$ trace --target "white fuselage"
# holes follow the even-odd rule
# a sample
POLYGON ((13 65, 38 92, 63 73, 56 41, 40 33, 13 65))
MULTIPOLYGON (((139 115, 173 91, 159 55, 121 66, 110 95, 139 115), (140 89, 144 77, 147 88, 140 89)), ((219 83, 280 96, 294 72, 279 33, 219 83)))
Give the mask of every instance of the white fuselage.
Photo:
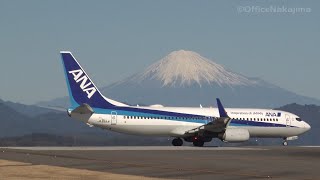
MULTIPOLYGON (((217 108, 197 108, 175 107, 130 107, 137 111, 142 110, 153 110, 161 112, 171 112, 192 115, 198 115, 206 118, 189 118, 160 115, 145 113, 134 113, 121 110, 102 110, 89 116, 84 115, 74 114, 72 116, 94 126, 118 132, 132 134, 140 135, 184 137, 186 131, 208 123, 213 120, 214 117, 219 117, 219 113, 217 108)), ((250 137, 290 137, 299 135, 309 130, 310 126, 305 122, 301 121, 299 117, 291 113, 279 110, 259 109, 226 108, 226 111, 232 120, 228 128, 244 128, 248 130, 250 134, 250 137)))

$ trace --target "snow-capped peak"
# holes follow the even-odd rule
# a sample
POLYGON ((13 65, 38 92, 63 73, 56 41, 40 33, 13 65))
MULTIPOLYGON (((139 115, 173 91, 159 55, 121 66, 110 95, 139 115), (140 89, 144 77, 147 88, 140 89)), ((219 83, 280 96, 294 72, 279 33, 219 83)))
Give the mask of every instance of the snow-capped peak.
POLYGON ((221 65, 217 64, 212 61, 208 59, 203 57, 195 52, 183 50, 174 51, 169 54, 162 59, 158 61, 150 66, 142 73, 137 75, 134 79, 140 81, 140 82, 147 79, 156 80, 160 80, 163 86, 173 86, 190 85, 197 82, 200 86, 204 83, 212 84, 215 83, 221 86, 224 85, 249 85, 254 83, 247 78, 241 75, 225 70, 221 65))

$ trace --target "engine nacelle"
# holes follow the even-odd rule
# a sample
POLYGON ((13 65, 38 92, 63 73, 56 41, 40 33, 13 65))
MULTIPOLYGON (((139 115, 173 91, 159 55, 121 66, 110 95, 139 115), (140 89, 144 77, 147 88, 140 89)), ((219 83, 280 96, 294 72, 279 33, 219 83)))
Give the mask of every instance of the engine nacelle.
POLYGON ((226 129, 225 133, 219 134, 219 138, 224 141, 231 142, 241 142, 248 141, 250 137, 249 131, 245 129, 235 128, 229 128, 231 129, 226 129))

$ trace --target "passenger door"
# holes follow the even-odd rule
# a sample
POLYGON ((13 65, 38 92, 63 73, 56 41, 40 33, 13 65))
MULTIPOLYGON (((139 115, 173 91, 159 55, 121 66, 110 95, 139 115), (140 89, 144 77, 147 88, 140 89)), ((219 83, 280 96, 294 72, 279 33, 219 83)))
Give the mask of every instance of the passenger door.
POLYGON ((287 114, 285 115, 286 121, 286 127, 290 127, 291 125, 291 119, 289 115, 287 114))
POLYGON ((111 114, 111 125, 116 125, 117 123, 117 112, 116 111, 112 111, 111 114))

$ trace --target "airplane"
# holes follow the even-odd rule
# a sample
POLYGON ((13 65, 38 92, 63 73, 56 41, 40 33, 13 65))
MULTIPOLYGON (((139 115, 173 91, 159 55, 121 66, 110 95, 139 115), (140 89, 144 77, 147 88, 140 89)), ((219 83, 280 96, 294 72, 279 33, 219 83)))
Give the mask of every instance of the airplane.
POLYGON ((201 106, 196 108, 186 107, 164 107, 159 105, 149 106, 131 106, 105 97, 94 84, 88 75, 74 57, 70 51, 60 51, 64 69, 69 95, 71 105, 67 111, 69 116, 85 123, 91 127, 97 127, 117 132, 138 135, 173 137, 172 146, 182 146, 184 141, 188 142, 192 142, 194 146, 200 147, 204 146, 204 143, 212 141, 213 138, 217 138, 224 142, 244 142, 253 137, 262 138, 283 138, 283 146, 287 146, 289 140, 295 140, 300 135, 311 129, 310 125, 294 114, 280 110, 264 109, 224 108, 219 98, 217 98, 217 108, 206 108, 201 106))

